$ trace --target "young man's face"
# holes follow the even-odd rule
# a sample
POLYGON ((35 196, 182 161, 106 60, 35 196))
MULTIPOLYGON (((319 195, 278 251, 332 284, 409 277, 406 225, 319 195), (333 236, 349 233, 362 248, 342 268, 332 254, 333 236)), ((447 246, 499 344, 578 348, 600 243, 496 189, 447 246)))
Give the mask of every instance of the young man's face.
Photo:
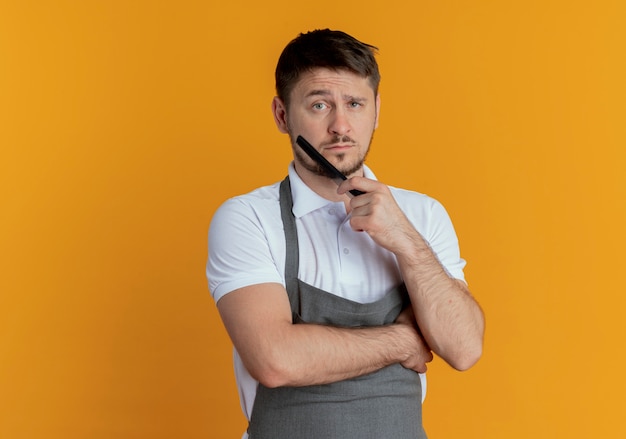
POLYGON ((273 103, 274 116, 280 131, 290 135, 296 164, 313 173, 323 174, 318 167, 295 143, 297 136, 301 135, 313 145, 325 158, 347 176, 360 171, 378 122, 379 100, 367 79, 345 70, 334 70, 319 68, 302 75, 291 92, 289 107, 285 108, 284 103, 276 97, 273 103))

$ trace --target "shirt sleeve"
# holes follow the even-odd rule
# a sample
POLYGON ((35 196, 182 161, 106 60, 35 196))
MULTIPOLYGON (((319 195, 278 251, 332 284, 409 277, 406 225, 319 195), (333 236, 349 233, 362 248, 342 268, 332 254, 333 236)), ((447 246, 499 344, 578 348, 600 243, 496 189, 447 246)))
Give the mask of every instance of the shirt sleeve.
POLYGON ((408 191, 396 189, 395 196, 408 218, 428 243, 443 267, 451 277, 465 281, 463 270, 466 264, 465 260, 461 258, 458 239, 451 220, 444 206, 438 201, 426 195, 408 191))
POLYGON ((209 231, 208 248, 208 260, 206 270, 210 291, 216 302, 222 297, 230 292, 243 287, 263 283, 284 283, 282 271, 278 269, 271 248, 267 231, 254 208, 250 204, 236 198, 227 201, 217 210, 212 219, 209 231))
POLYGON ((442 204, 436 200, 431 199, 432 204, 431 209, 431 213, 432 217, 427 237, 426 238, 441 264, 451 277, 461 280, 465 282, 465 279, 463 270, 466 264, 465 260, 461 258, 458 239, 452 222, 447 212, 442 204))

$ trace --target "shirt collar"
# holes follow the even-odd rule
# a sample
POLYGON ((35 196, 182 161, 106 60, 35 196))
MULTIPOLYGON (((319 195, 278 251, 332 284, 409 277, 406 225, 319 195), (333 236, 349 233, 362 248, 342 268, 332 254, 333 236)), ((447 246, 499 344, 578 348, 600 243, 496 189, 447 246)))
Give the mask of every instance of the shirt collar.
MULTIPOLYGON (((318 209, 333 203, 335 203, 322 197, 316 193, 304 183, 295 170, 293 160, 289 166, 288 171, 291 187, 293 202, 293 207, 292 211, 295 217, 299 218, 318 209)), ((363 165, 364 175, 367 178, 376 180, 376 178, 372 171, 365 165, 363 165)))

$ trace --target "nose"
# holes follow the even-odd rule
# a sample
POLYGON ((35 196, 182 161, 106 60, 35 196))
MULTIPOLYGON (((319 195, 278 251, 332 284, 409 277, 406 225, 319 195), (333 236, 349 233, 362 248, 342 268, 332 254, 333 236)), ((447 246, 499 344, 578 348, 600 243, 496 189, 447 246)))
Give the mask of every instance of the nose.
POLYGON ((340 135, 344 135, 350 132, 351 127, 350 126, 348 116, 345 111, 345 110, 341 108, 337 108, 332 114, 328 129, 331 134, 340 135))

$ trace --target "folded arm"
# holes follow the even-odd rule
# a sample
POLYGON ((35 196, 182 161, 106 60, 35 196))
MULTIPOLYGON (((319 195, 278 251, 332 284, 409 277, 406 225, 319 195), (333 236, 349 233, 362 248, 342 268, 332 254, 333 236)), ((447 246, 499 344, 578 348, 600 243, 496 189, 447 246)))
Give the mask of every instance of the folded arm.
POLYGON ((426 372, 426 362, 432 361, 432 355, 416 328, 406 318, 404 312, 393 325, 363 328, 343 328, 313 324, 293 324, 288 297, 283 285, 275 283, 265 283, 242 288, 231 292, 220 299, 217 304, 223 322, 246 368, 252 376, 267 387, 290 386, 301 386, 330 383, 366 374, 398 362, 418 372, 426 372))

